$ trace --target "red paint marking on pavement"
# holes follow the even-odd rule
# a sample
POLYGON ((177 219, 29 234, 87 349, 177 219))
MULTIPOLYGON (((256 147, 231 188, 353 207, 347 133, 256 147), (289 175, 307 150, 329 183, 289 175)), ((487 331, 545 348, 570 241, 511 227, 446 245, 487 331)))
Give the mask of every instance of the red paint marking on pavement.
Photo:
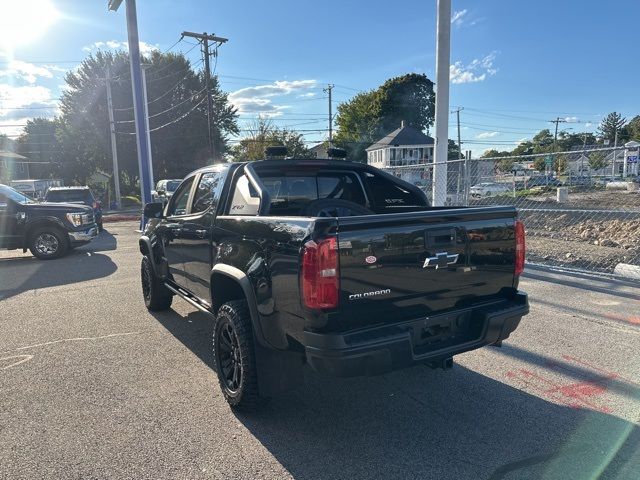
POLYGON ((620 321, 634 325, 640 325, 640 316, 631 316, 627 317, 623 315, 612 313, 605 313, 604 316, 609 319, 614 320, 620 321))
POLYGON ((603 373, 609 379, 619 379, 631 384, 640 385, 640 383, 632 379, 626 378, 621 375, 604 369, 585 361, 569 355, 561 355, 566 360, 571 361, 582 365, 589 368, 603 373))
MULTIPOLYGON (((553 401, 563 404, 572 408, 581 409, 587 408, 605 413, 612 413, 613 411, 610 407, 601 403, 603 401, 593 401, 598 397, 604 396, 609 391, 605 383, 611 380, 619 378, 618 374, 610 372, 569 355, 561 355, 564 360, 586 366, 600 374, 590 374, 584 381, 566 384, 555 382, 533 371, 524 368, 506 372, 507 377, 518 381, 524 386, 536 391, 553 401)), ((550 370, 554 370, 562 374, 562 370, 571 371, 562 362, 548 361, 544 365, 550 370)))

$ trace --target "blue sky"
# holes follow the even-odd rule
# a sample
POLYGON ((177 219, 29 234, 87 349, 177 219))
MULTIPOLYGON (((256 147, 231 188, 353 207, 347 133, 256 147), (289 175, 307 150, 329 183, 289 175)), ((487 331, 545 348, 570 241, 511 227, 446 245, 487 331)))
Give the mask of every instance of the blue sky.
MULTIPOLYGON (((272 115, 275 123, 303 131, 310 142, 324 137, 327 124, 327 101, 322 89, 328 83, 335 84, 334 103, 347 100, 358 91, 375 88, 388 78, 410 72, 423 72, 435 80, 435 0, 345 2, 341 1, 306 2, 287 0, 228 2, 213 0, 138 0, 140 38, 151 48, 167 49, 177 41, 182 30, 213 32, 230 40, 221 48, 217 66, 223 88, 231 94, 230 98, 241 108, 243 126, 262 113, 272 115)), ((594 131, 602 115, 616 109, 628 117, 640 113, 640 62, 636 61, 640 30, 640 1, 620 0, 613 2, 567 0, 561 1, 453 0, 451 67, 451 105, 465 107, 461 115, 465 145, 477 154, 491 147, 512 148, 514 143, 552 125, 547 121, 558 116, 570 121, 563 126, 577 131, 594 131)), ((126 39, 124 6, 116 13, 106 11, 107 0, 22 0, 12 4, 29 6, 34 13, 11 12, 8 0, 0 0, 0 26, 21 25, 14 35, 0 34, 0 132, 16 136, 25 120, 37 114, 55 115, 55 99, 59 96, 65 71, 76 66, 97 43, 104 48, 121 47, 126 39), (47 12, 47 2, 56 12, 47 12)), ((173 50, 186 52, 193 46, 181 41, 173 50)), ((195 64, 201 59, 197 47, 188 54, 195 64)))

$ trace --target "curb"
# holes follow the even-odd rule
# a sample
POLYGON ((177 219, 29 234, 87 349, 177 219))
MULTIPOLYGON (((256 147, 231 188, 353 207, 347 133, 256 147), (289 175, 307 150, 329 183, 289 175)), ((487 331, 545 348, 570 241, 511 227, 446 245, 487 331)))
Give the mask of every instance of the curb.
POLYGON ((112 215, 108 216, 103 216, 103 220, 102 218, 103 223, 109 223, 127 221, 139 221, 140 219, 140 215, 112 215))
POLYGON ((615 274, 622 277, 636 280, 640 280, 640 266, 638 265, 627 264, 623 263, 620 263, 615 266, 614 273, 615 274))

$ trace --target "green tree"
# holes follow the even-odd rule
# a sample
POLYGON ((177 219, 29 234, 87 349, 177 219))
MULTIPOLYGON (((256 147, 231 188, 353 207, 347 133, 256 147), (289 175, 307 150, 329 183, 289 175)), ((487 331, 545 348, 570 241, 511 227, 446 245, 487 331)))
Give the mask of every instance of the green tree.
POLYGON ((22 155, 28 158, 33 162, 38 162, 30 165, 30 175, 34 178, 47 178, 64 176, 61 167, 61 156, 62 158, 61 146, 58 139, 57 133, 60 123, 58 119, 38 118, 28 120, 23 132, 17 141, 17 152, 22 155))
POLYGON ((499 151, 496 149, 489 149, 484 152, 481 156, 481 158, 494 158, 499 157, 510 156, 512 152, 506 151, 499 151))
POLYGON ((616 131, 618 134, 618 143, 628 140, 628 134, 624 128, 626 120, 620 113, 614 111, 608 114, 601 122, 598 128, 598 132, 601 137, 608 140, 613 143, 615 139, 616 131))
POLYGON ((402 121, 422 131, 434 124, 435 96, 432 82, 423 74, 412 73, 388 80, 377 89, 358 94, 348 101, 338 105, 336 120, 338 129, 334 138, 334 144, 347 150, 349 160, 366 161, 366 148, 379 139, 399 127, 402 121))
POLYGON ((564 131, 559 133, 557 144, 557 151, 566 151, 579 149, 583 146, 596 144, 596 139, 594 134, 590 132, 576 133, 571 133, 564 131))
POLYGON ((565 173, 567 169, 568 165, 568 160, 566 156, 564 155, 555 155, 553 166, 554 171, 559 175, 565 173))
POLYGON ((640 141, 640 115, 635 115, 629 122, 625 127, 631 140, 640 141))
MULTIPOLYGON (((97 169, 111 172, 111 152, 107 106, 105 75, 108 67, 111 71, 113 99, 116 123, 118 156, 123 182, 123 191, 134 190, 138 171, 128 54, 121 52, 99 52, 85 59, 78 68, 65 77, 67 87, 62 96, 60 105, 61 117, 57 135, 61 146, 63 169, 66 181, 85 183, 89 175, 97 169)), ((150 64, 147 71, 147 83, 154 175, 156 179, 181 177, 190 171, 211 162, 208 150, 206 111, 203 75, 194 71, 188 60, 181 54, 153 52, 144 62, 150 64)), ((212 81, 214 107, 214 140, 216 152, 221 156, 227 149, 227 134, 237 133, 236 110, 228 101, 226 94, 221 91, 216 76, 212 81)))
POLYGON ((546 164, 545 159, 543 156, 539 156, 537 157, 536 157, 533 163, 533 168, 539 172, 546 172, 546 164))
POLYGON ((506 158, 504 159, 499 161, 496 165, 496 169, 501 172, 504 173, 508 173, 512 172, 514 166, 515 160, 512 158, 506 158))
POLYGON ((265 159, 265 149, 270 146, 283 146, 287 147, 288 157, 299 158, 312 158, 313 154, 306 146, 302 135, 288 129, 275 127, 268 119, 263 118, 259 118, 249 130, 249 134, 240 140, 230 151, 230 156, 233 161, 251 161, 265 159))
POLYGON ((591 170, 596 171, 603 169, 607 164, 606 159, 606 153, 602 151, 596 151, 590 153, 588 159, 588 164, 591 170))

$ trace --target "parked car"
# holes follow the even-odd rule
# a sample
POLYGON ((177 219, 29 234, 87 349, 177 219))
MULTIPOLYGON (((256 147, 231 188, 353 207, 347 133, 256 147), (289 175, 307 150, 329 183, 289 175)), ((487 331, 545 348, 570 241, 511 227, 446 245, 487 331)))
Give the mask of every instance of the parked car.
POLYGON ((5 185, 0 185, 0 248, 9 249, 22 249, 24 253, 28 248, 34 256, 40 259, 51 259, 60 257, 67 253, 70 248, 90 242, 97 235, 97 229, 92 208, 80 204, 60 203, 37 203, 29 197, 5 185))
POLYGON ((88 186, 71 186, 69 187, 52 187, 47 190, 44 198, 44 202, 83 204, 93 209, 94 217, 96 223, 99 231, 103 231, 102 208, 101 202, 97 200, 88 186))
POLYGON ((216 370, 223 395, 232 407, 251 409, 265 398, 302 382, 302 368, 305 363, 317 371, 339 376, 374 375, 413 365, 427 364, 435 368, 451 368, 454 355, 491 344, 499 344, 512 333, 528 310, 527 295, 517 289, 524 266, 524 229, 513 206, 432 208, 420 188, 368 165, 344 161, 286 159, 213 165, 193 172, 185 178, 165 207, 161 202, 146 204, 145 217, 150 219, 140 239, 142 292, 146 307, 151 311, 168 309, 176 295, 213 318, 213 350, 216 370))
POLYGON ((183 180, 177 179, 172 179, 168 180, 161 180, 157 182, 155 190, 152 191, 152 198, 155 200, 162 200, 160 199, 168 200, 173 194, 182 181, 183 180))
POLYGON ((512 185, 505 183, 488 182, 484 182, 472 186, 470 189, 470 193, 471 197, 476 198, 481 198, 502 195, 509 193, 512 189, 512 185))
POLYGON ((563 182, 552 176, 539 175, 533 176, 529 178, 526 182, 527 188, 539 187, 540 186, 547 187, 545 186, 551 187, 555 187, 562 186, 563 182))

